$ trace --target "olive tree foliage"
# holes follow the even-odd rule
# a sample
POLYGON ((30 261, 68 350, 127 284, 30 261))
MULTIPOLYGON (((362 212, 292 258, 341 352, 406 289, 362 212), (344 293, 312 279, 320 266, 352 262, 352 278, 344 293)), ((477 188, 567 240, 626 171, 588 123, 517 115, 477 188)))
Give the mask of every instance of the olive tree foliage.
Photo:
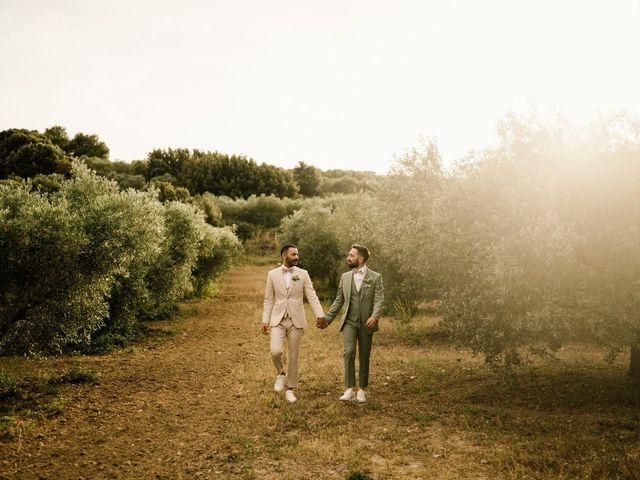
POLYGON ((441 241, 452 247, 443 276, 443 323, 460 342, 486 355, 488 362, 513 364, 521 362, 526 351, 550 354, 564 342, 577 338, 609 346, 613 357, 622 347, 637 344, 640 332, 640 250, 640 204, 633 199, 640 198, 640 131, 638 122, 622 115, 601 119, 585 129, 573 128, 561 122, 550 123, 510 116, 501 125, 501 143, 497 148, 485 151, 475 162, 462 166, 442 198, 438 215, 444 219, 441 241))
POLYGON ((290 215, 304 204, 304 201, 299 199, 279 198, 273 195, 253 195, 246 199, 232 199, 228 197, 217 197, 216 201, 222 213, 223 218, 229 223, 240 222, 246 222, 255 226, 259 226, 267 228, 274 228, 278 226, 283 218, 290 215))
POLYGON ((342 256, 338 234, 331 226, 332 215, 330 209, 316 204, 311 204, 284 218, 276 236, 277 245, 292 244, 297 245, 300 255, 300 266, 308 270, 320 295, 331 295, 337 286, 338 271, 338 261, 342 256))
POLYGON ((49 195, 31 191, 30 182, 0 187, 1 271, 3 290, 0 309, 0 350, 4 353, 18 353, 44 351, 58 351, 65 345, 89 342, 91 333, 104 323, 109 314, 109 294, 117 277, 125 274, 140 254, 153 254, 153 240, 160 241, 163 227, 146 205, 152 202, 141 193, 121 194, 116 186, 106 180, 91 174, 81 165, 76 165, 73 179, 64 183, 59 191, 49 195))
POLYGON ((379 253, 376 262, 385 279, 385 289, 389 311, 412 315, 421 304, 439 298, 441 286, 440 278, 442 251, 443 247, 437 239, 442 220, 434 214, 437 203, 448 181, 443 169, 442 160, 437 143, 432 139, 424 139, 419 148, 414 148, 395 158, 389 176, 381 182, 375 197, 377 202, 371 222, 372 244, 379 253))
POLYGON ((66 348, 79 348, 90 345, 105 335, 127 335, 141 318, 158 318, 170 311, 177 300, 193 292, 225 271, 240 245, 229 229, 215 229, 205 223, 203 213, 193 207, 176 202, 160 203, 153 192, 121 191, 116 183, 93 173, 83 163, 74 163, 71 180, 56 178, 56 188, 42 189, 36 179, 0 183, 0 282, 3 286, 0 302, 0 353, 59 352, 66 348))
MULTIPOLYGON (((500 144, 470 156, 449 172, 443 170, 435 141, 429 141, 397 158, 388 176, 380 180, 374 193, 332 198, 322 201, 324 210, 308 205, 282 222, 282 238, 302 243, 301 258, 321 252, 337 274, 347 268, 342 264, 350 243, 365 243, 372 251, 371 266, 383 274, 389 306, 410 314, 422 303, 437 300, 442 317, 441 325, 457 342, 483 355, 490 364, 519 364, 532 354, 550 355, 566 342, 579 340, 609 347, 610 359, 631 346, 631 373, 640 380, 640 201, 640 122, 622 114, 598 119, 585 127, 574 127, 563 121, 509 116, 499 124, 500 144), (310 240, 321 233, 331 240, 330 245, 310 240)), ((317 272, 330 276, 329 268, 323 265, 317 272)))
POLYGON ((437 243, 434 235, 438 226, 433 214, 434 205, 446 180, 442 168, 440 156, 436 142, 426 142, 420 148, 411 150, 396 159, 391 175, 378 181, 376 192, 347 195, 336 195, 319 202, 329 210, 318 209, 311 203, 283 222, 280 237, 296 240, 306 246, 301 251, 301 263, 308 256, 326 257, 326 267, 316 267, 312 273, 330 288, 335 288, 340 274, 347 270, 346 257, 352 244, 357 243, 366 245, 372 255, 367 265, 383 274, 385 281, 385 295, 388 312, 399 310, 412 315, 420 304, 438 297, 439 291, 439 277, 434 274, 438 267, 437 243), (309 241, 312 236, 307 230, 323 230, 324 234, 336 239, 331 245, 309 241), (301 228, 300 222, 308 223, 308 228, 301 228))
POLYGON ((278 242, 291 241, 300 247, 301 264, 309 267, 314 279, 334 295, 340 274, 347 270, 346 257, 353 243, 366 244, 372 255, 367 265, 384 275, 386 303, 389 313, 399 309, 410 314, 415 312, 419 304, 438 296, 438 278, 433 275, 437 264, 435 232, 437 226, 432 214, 432 207, 445 181, 437 145, 429 143, 398 158, 395 173, 378 181, 376 192, 346 195, 336 195, 314 203, 309 203, 282 222, 278 236, 278 242), (411 172, 404 169, 411 167, 411 172))
POLYGON ((212 285, 225 272, 230 268, 234 259, 241 253, 242 247, 232 228, 228 227, 220 228, 216 228, 209 225, 204 225, 202 238, 199 244, 197 259, 194 270, 192 272, 192 291, 195 296, 207 296, 211 290, 212 285))

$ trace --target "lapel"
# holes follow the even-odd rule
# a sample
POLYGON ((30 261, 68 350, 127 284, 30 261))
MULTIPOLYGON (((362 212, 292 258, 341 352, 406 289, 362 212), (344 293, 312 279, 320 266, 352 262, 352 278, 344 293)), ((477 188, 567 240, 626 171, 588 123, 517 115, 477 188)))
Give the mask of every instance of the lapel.
POLYGON ((363 279, 359 294, 361 299, 363 298, 365 291, 365 284, 371 284, 371 278, 370 273, 368 267, 367 270, 363 279))
POLYGON ((362 283, 360 287, 360 289, 358 293, 360 300, 362 300, 365 288, 365 284, 367 279, 367 275, 365 273, 365 276, 363 278, 362 283))
POLYGON ((279 270, 279 274, 277 276, 280 282, 282 290, 284 293, 286 297, 288 297, 291 289, 287 289, 286 284, 286 282, 284 276, 284 272, 281 266, 279 270))
POLYGON ((291 276, 292 277, 290 280, 290 286, 287 292, 288 297, 294 289, 296 285, 297 282, 293 280, 293 277, 297 276, 297 267, 293 266, 295 267, 292 267, 293 270, 291 276))
POLYGON ((347 274, 348 280, 344 286, 343 285, 345 299, 349 299, 351 294, 351 288, 353 281, 353 270, 352 270, 347 274))

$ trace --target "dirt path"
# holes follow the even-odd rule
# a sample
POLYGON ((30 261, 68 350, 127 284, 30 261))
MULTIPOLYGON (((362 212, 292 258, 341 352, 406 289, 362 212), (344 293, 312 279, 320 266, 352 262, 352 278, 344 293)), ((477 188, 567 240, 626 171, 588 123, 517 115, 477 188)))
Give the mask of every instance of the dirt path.
MULTIPOLYGON (((66 405, 61 415, 40 421, 18 438, 1 446, 2 462, 1 478, 95 479, 100 478, 344 478, 348 472, 377 462, 375 470, 388 470, 387 478, 396 478, 380 446, 396 437, 396 431, 387 431, 387 439, 356 434, 379 414, 380 405, 372 400, 365 409, 335 401, 341 389, 340 346, 335 330, 331 336, 308 328, 303 345, 302 377, 298 404, 290 406, 272 391, 273 374, 268 353, 267 339, 258 333, 264 282, 268 266, 242 266, 231 271, 226 278, 220 295, 213 301, 199 302, 186 306, 198 308, 196 314, 178 322, 179 334, 157 347, 79 359, 80 363, 100 373, 100 385, 72 387, 66 394, 66 405)), ((422 464, 414 459, 396 458, 417 478, 422 478, 422 464)))
POLYGON ((86 358, 81 362, 100 373, 100 384, 94 387, 86 386, 76 388, 62 415, 45 421, 18 441, 2 448, 4 459, 10 459, 12 470, 6 477, 29 478, 187 478, 226 472, 227 452, 216 450, 217 437, 226 431, 233 420, 235 404, 241 392, 233 377, 236 370, 259 368, 256 323, 261 275, 255 275, 255 269, 241 267, 229 273, 218 300, 193 304, 199 312, 178 324, 181 333, 158 348, 136 352, 86 358))
MULTIPOLYGON (((582 442, 578 452, 601 451, 602 430, 619 421, 621 435, 633 417, 626 399, 611 413, 603 413, 597 395, 591 404, 562 411, 543 403, 550 396, 539 394, 536 384, 515 391, 501 385, 482 365, 482 361, 446 345, 411 348, 399 340, 399 335, 385 319, 374 342, 369 400, 365 405, 337 401, 342 389, 341 340, 335 327, 322 332, 310 327, 303 337, 299 401, 291 406, 272 390, 274 372, 268 355, 268 339, 258 332, 267 266, 248 265, 235 268, 226 276, 220 295, 214 300, 191 303, 183 308, 198 310, 194 315, 166 323, 165 327, 178 329, 179 334, 152 348, 139 347, 105 356, 37 360, 30 368, 48 368, 78 362, 99 373, 100 384, 69 387, 64 394, 65 405, 60 415, 36 421, 34 426, 0 445, 0 479, 199 479, 345 479, 350 472, 366 472, 376 479, 521 478, 538 469, 534 478, 556 478, 559 471, 582 468, 581 464, 560 463, 546 471, 561 441, 567 451, 565 463, 575 457, 575 442, 582 442), (567 437, 566 425, 582 429, 567 437)), ((609 467, 615 474, 620 463, 609 467)), ((562 390, 565 380, 553 387, 562 390)))

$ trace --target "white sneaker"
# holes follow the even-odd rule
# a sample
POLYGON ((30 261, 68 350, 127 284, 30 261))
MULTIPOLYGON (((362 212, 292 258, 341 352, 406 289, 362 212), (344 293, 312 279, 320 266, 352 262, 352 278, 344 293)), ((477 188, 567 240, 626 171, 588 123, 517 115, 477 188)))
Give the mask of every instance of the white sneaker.
POLYGON ((355 398, 355 394, 352 388, 347 388, 344 393, 340 398, 341 401, 350 401, 354 399, 355 398))
POLYGON ((283 391, 284 389, 285 380, 286 376, 284 375, 279 375, 276 377, 276 381, 274 385, 274 390, 279 393, 283 391))
POLYGON ((289 389, 285 392, 285 397, 288 402, 290 403, 294 403, 298 400, 297 399, 294 394, 293 390, 289 389))
POLYGON ((362 403, 366 402, 366 395, 364 390, 360 389, 361 390, 358 390, 356 398, 357 402, 362 403))

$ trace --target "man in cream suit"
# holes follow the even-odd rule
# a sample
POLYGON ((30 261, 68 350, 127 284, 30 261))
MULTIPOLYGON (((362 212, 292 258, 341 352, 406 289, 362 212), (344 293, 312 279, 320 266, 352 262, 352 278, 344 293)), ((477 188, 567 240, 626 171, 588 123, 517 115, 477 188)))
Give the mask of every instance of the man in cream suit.
POLYGON ((368 385, 369 365, 373 333, 379 330, 378 324, 384 305, 384 292, 382 278, 380 274, 368 268, 366 264, 369 258, 369 250, 365 246, 354 244, 351 249, 347 258, 347 265, 351 270, 342 275, 336 298, 326 316, 326 320, 321 319, 317 320, 317 328, 326 328, 334 319, 344 304, 344 311, 340 323, 340 331, 342 332, 344 349, 344 373, 346 390, 339 400, 347 401, 355 399, 361 403, 366 401, 366 395, 365 390, 368 385), (360 389, 355 394, 355 361, 356 345, 358 349, 359 367, 358 384, 360 389))
POLYGON ((270 350, 277 374, 274 390, 281 393, 286 387, 285 398, 289 403, 293 403, 297 400, 293 391, 297 387, 299 346, 303 331, 307 324, 303 302, 303 294, 307 298, 318 322, 325 322, 323 310, 315 291, 307 271, 297 267, 299 256, 297 248, 293 245, 286 245, 281 249, 282 265, 268 273, 264 302, 262 321, 262 332, 266 335, 270 334, 270 350), (283 361, 283 353, 286 339, 288 354, 288 364, 286 370, 283 361))

